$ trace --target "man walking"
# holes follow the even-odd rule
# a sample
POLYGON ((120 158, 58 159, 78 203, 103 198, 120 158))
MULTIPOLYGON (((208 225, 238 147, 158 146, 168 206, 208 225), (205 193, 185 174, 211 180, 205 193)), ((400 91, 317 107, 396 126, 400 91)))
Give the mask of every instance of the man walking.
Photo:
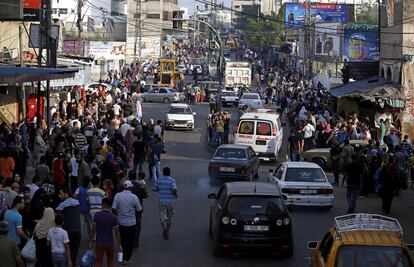
POLYGON ((23 230, 23 226, 22 217, 19 212, 20 211, 24 209, 25 205, 24 199, 22 197, 18 196, 16 197, 15 197, 12 203, 11 209, 7 210, 5 213, 4 218, 4 222, 6 222, 9 227, 7 236, 9 240, 13 240, 18 246, 21 244, 20 239, 22 238, 26 240, 30 239, 28 237, 23 230))
POLYGON ((65 223, 63 224, 62 228, 67 231, 68 236, 70 241, 69 245, 70 249, 71 259, 72 264, 76 267, 78 251, 80 246, 81 238, 81 232, 80 209, 80 205, 79 201, 73 198, 70 190, 67 187, 59 190, 59 198, 63 201, 56 207, 56 213, 63 214, 65 223))
POLYGON ((155 191, 159 191, 159 212, 161 224, 163 232, 163 237, 166 241, 169 237, 169 233, 173 217, 175 213, 174 204, 177 197, 177 188, 176 181, 171 176, 171 171, 169 167, 165 167, 163 170, 163 176, 155 182, 155 191))
POLYGON ((113 232, 114 231, 118 247, 118 251, 122 251, 122 248, 120 239, 119 224, 116 216, 112 213, 111 208, 111 201, 107 198, 102 199, 102 210, 96 213, 93 218, 92 231, 92 236, 96 238, 92 242, 92 248, 95 242, 95 249, 97 257, 96 267, 101 267, 103 264, 104 253, 107 257, 107 267, 114 267, 115 263, 115 254, 113 232))
POLYGON ((348 174, 347 185, 347 195, 348 209, 347 213, 349 214, 355 212, 358 196, 359 198, 359 194, 361 183, 361 179, 362 171, 363 171, 360 165, 358 164, 357 159, 358 158, 356 154, 352 155, 352 163, 351 163, 347 166, 348 170, 347 169, 348 174))
POLYGON ((9 227, 7 223, 5 222, 0 222, 0 244, 1 262, 1 266, 8 266, 13 267, 17 266, 20 267, 24 267, 25 265, 23 260, 21 256, 20 255, 20 251, 17 245, 13 240, 9 240, 7 237, 9 231, 9 227))
POLYGON ((113 201, 112 208, 116 210, 118 215, 119 227, 121 241, 123 252, 123 264, 128 264, 132 255, 134 244, 134 239, 136 227, 136 213, 142 212, 142 207, 137 196, 132 193, 133 185, 132 181, 126 180, 124 183, 124 190, 121 192, 116 194, 113 201))

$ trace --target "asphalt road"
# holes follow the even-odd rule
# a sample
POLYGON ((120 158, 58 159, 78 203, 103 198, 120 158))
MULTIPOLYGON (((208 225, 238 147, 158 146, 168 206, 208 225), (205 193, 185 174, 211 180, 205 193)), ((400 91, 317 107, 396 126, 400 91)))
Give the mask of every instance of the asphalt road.
MULTIPOLYGON (((212 151, 206 147, 206 126, 205 122, 209 109, 207 104, 200 104, 192 107, 196 114, 196 128, 195 132, 175 131, 166 131, 166 143, 167 153, 162 155, 161 162, 161 167, 169 166, 172 170, 172 176, 176 179, 178 186, 178 199, 176 205, 176 215, 174 219, 170 239, 166 241, 162 239, 161 228, 158 215, 158 194, 149 190, 149 198, 144 201, 144 210, 140 246, 139 250, 134 253, 132 266, 154 266, 158 267, 167 266, 267 266, 308 266, 305 258, 308 254, 307 247, 307 241, 321 239, 326 232, 332 225, 334 216, 341 215, 346 212, 346 201, 345 188, 335 187, 335 205, 329 212, 312 208, 302 209, 297 208, 292 211, 294 239, 294 256, 289 259, 281 259, 264 255, 241 255, 237 257, 214 257, 212 251, 213 243, 208 234, 209 207, 212 202, 207 197, 208 193, 215 192, 220 188, 220 183, 210 181, 207 171, 208 164, 212 151)), ((414 228, 410 227, 413 222, 414 194, 412 190, 407 190, 399 197, 394 200, 391 216, 398 218, 405 232, 406 240, 414 242, 414 228)), ((381 213, 381 201, 379 197, 371 196, 363 199, 358 199, 357 212, 381 213)), ((144 119, 162 119, 167 108, 167 104, 144 103, 143 107, 144 119)), ((267 181, 267 170, 275 167, 277 163, 261 162, 259 181, 267 181)), ((230 108, 234 118, 237 118, 235 108, 230 108)), ((287 157, 282 153, 281 161, 287 157)), ((283 145, 286 146, 286 137, 283 145)))

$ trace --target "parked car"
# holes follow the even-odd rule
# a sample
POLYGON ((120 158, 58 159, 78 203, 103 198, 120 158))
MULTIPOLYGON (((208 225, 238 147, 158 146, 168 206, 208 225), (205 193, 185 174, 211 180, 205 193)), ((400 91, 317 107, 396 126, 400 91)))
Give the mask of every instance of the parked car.
POLYGON ((328 181, 323 169, 315 163, 303 162, 285 162, 280 164, 274 169, 269 169, 268 181, 276 184, 284 198, 287 206, 316 206, 330 208, 334 205, 334 200, 333 187, 328 181))
POLYGON ((98 91, 99 86, 103 86, 105 91, 106 92, 110 91, 112 88, 113 87, 109 84, 105 83, 92 83, 85 85, 85 91, 99 92, 98 91))
POLYGON ((214 255, 218 256, 228 252, 236 252, 242 250, 256 249, 262 251, 275 252, 290 257, 293 253, 292 220, 283 200, 276 187, 272 184, 260 182, 230 182, 224 184, 219 190, 217 194, 213 193, 207 197, 215 200, 210 209, 209 232, 214 241, 214 255))
POLYGON ((336 217, 334 218, 334 227, 328 231, 320 241, 311 241, 307 243, 310 250, 310 265, 316 267, 335 267, 362 266, 389 267, 393 266, 410 267, 414 266, 409 247, 413 247, 412 245, 408 245, 404 239, 401 226, 397 219, 375 214, 350 214, 336 217))
MULTIPOLYGON (((309 162, 313 162, 317 164, 325 170, 327 170, 331 168, 331 163, 330 148, 314 148, 316 149, 311 149, 304 152, 303 154, 304 160, 309 162)), ((369 146, 369 142, 365 140, 350 140, 350 145, 354 147, 355 150, 360 150, 369 146)), ((387 148, 386 144, 381 144, 381 148, 386 150, 387 152, 388 150, 388 146, 387 148)))
POLYGON ((239 101, 238 108, 242 108, 247 104, 255 108, 258 108, 263 105, 263 102, 260 97, 259 94, 255 93, 244 93, 241 97, 239 101))
POLYGON ((159 90, 160 88, 160 86, 156 84, 145 84, 143 88, 141 89, 141 93, 145 93, 155 89, 159 90))
POLYGON ((162 88, 155 88, 147 92, 141 94, 142 98, 144 102, 155 102, 166 103, 179 102, 184 100, 184 95, 176 90, 172 88, 160 87, 162 88))
POLYGON ((238 106, 239 98, 235 91, 222 91, 221 96, 222 100, 222 104, 224 107, 227 106, 238 106))
POLYGON ((217 148, 209 164, 208 171, 210 178, 228 178, 244 180, 251 180, 259 177, 259 160, 250 146, 229 144, 224 144, 217 148))
POLYGON ((170 105, 168 110, 165 115, 165 127, 168 129, 190 129, 190 130, 194 129, 194 118, 196 114, 197 113, 193 112, 188 104, 176 104, 176 103, 170 105))

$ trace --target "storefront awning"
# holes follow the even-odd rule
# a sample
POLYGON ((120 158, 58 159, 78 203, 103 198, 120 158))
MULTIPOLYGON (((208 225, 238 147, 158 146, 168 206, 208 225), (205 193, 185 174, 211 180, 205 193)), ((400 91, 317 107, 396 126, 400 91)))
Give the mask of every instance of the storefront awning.
POLYGON ((405 98, 402 92, 401 86, 388 80, 381 77, 372 77, 367 79, 346 84, 346 85, 330 90, 332 95, 339 98, 343 97, 356 98, 360 99, 363 101, 370 101, 377 104, 382 107, 386 104, 392 107, 397 108, 403 108, 405 104, 405 98))
POLYGON ((73 78, 78 70, 77 68, 42 68, 22 67, 18 67, 0 66, 0 84, 13 84, 17 83, 38 81, 51 80, 67 78, 73 78))

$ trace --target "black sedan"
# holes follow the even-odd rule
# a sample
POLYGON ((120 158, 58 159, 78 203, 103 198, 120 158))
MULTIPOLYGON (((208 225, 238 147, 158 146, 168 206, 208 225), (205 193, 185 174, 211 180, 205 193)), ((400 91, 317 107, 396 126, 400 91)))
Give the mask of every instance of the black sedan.
POLYGON ((259 163, 259 159, 256 155, 253 149, 249 146, 243 145, 225 144, 217 148, 214 155, 210 161, 209 166, 209 174, 210 178, 225 178, 247 180, 252 180, 258 178, 259 163))
POLYGON ((291 218, 283 199, 275 185, 270 183, 254 182, 230 182, 223 185, 217 193, 209 194, 209 198, 215 200, 210 210, 209 232, 214 240, 214 255, 218 256, 228 252, 236 252, 256 249, 261 252, 277 253, 277 254, 290 257, 293 253, 293 246, 292 223, 291 218))

